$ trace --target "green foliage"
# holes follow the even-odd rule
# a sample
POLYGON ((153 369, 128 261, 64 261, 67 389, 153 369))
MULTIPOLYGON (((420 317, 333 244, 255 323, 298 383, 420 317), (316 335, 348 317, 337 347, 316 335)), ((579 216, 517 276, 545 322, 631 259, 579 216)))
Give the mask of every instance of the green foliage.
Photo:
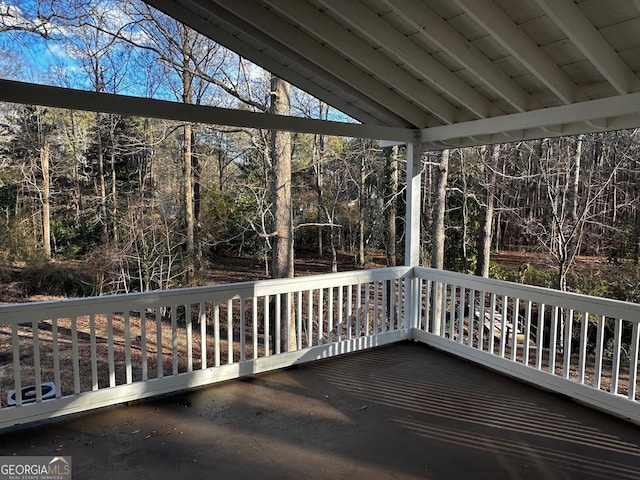
POLYGON ((497 264, 495 261, 491 260, 489 264, 489 278, 492 278, 500 280, 508 280, 509 274, 510 276, 510 271, 506 268, 501 265, 497 264))
POLYGON ((601 273, 597 271, 583 272, 575 274, 569 276, 568 283, 572 291, 582 294, 592 296, 606 298, 611 298, 613 291, 609 282, 605 279, 603 277, 601 273))
POLYGON ((32 225, 25 221, 20 221, 16 219, 11 219, 10 221, 0 224, 0 255, 4 262, 9 264, 25 262, 38 261, 42 259, 42 251, 41 246, 38 241, 34 236, 32 230, 32 225))
MULTIPOLYGON (((555 280, 555 274, 547 269, 539 269, 532 266, 529 266, 524 276, 524 283, 531 285, 538 286, 546 288, 553 288, 555 280)), ((517 280, 517 270, 515 270, 516 282, 517 280)))

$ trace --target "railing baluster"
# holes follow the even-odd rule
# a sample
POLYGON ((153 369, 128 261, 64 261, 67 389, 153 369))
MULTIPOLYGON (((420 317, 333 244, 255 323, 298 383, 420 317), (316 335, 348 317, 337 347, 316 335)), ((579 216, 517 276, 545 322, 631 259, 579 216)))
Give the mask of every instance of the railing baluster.
POLYGON ((355 337, 357 338, 362 335, 361 326, 362 304, 362 285, 357 283, 356 288, 357 288, 356 293, 356 320, 355 337))
POLYGON ((246 310, 246 299, 240 297, 239 302, 239 329, 240 351, 240 357, 239 359, 241 362, 246 360, 246 310))
POLYGON ((381 282, 382 293, 382 297, 381 304, 382 302, 381 319, 381 332, 385 332, 388 330, 387 325, 387 321, 390 314, 389 299, 388 300, 389 280, 385 280, 381 282))
POLYGON ((266 357, 270 356, 270 350, 271 346, 270 337, 271 333, 270 328, 270 307, 271 303, 270 295, 265 295, 263 298, 263 327, 264 339, 263 343, 264 347, 264 356, 266 357))
MULTIPOLYGON (((349 341, 352 337, 352 333, 353 307, 352 300, 353 302, 352 293, 353 295, 351 283, 347 288, 347 297, 346 312, 345 310, 347 322, 346 336, 349 341)), ((391 324, 393 321, 391 319, 391 324)))
POLYGON ((372 329, 372 334, 377 335, 379 330, 378 326, 379 320, 378 321, 379 307, 378 303, 379 299, 379 285, 376 280, 373 284, 373 306, 372 329))
POLYGON ((424 298, 423 301, 423 312, 422 314, 424 322, 424 331, 429 332, 431 331, 430 326, 431 328, 431 310, 430 306, 431 292, 431 287, 432 283, 430 279, 425 282, 424 298))
MULTIPOLYGON (((59 387, 56 390, 56 397, 59 398, 62 396, 61 379, 60 356, 58 334, 58 319, 55 317, 51 319, 52 325, 52 342, 53 356, 54 374, 54 378, 55 384, 59 387)), ((97 372, 96 370, 95 383, 97 387, 97 372)), ((95 342, 95 334, 94 336, 94 344, 95 342)))
POLYGON ((396 299, 395 292, 395 280, 388 280, 388 286, 386 290, 388 291, 388 295, 389 319, 388 331, 393 331, 395 328, 395 316, 397 304, 395 300, 396 299))
MULTIPOLYGON (((221 363, 221 355, 220 332, 220 306, 219 302, 215 301, 213 303, 214 329, 214 366, 219 367, 221 363)), ((266 348, 268 352, 268 343, 266 348)), ((266 307, 268 313, 268 307, 266 307)), ((266 337, 268 338, 268 334, 266 337)), ((268 320, 267 323, 268 326, 268 320)))
POLYGON ((334 288, 330 287, 328 290, 328 310, 327 317, 328 321, 327 330, 327 338, 329 344, 333 343, 333 328, 334 328, 333 324, 334 302, 334 288))
POLYGON ((12 343, 13 365, 14 386, 15 392, 15 401, 17 406, 22 406, 22 386, 21 375, 20 352, 20 348, 19 344, 20 340, 18 324, 14 324, 11 326, 12 332, 12 343))
POLYGON ((564 344, 563 348, 564 352, 563 363, 563 374, 564 378, 568 379, 570 375, 571 365, 571 352, 572 344, 571 340, 573 327, 573 319, 574 311, 573 309, 569 309, 565 322, 564 329, 564 344))
POLYGON ((184 304, 185 314, 186 339, 187 345, 187 372, 193 372, 193 339, 192 316, 192 312, 193 304, 184 304))
POLYGON ((511 331, 512 339, 511 352, 510 359, 515 362, 517 358, 518 343, 519 319, 519 304, 520 300, 519 297, 515 297, 513 301, 512 319, 512 333, 511 331))
POLYGON ((438 304, 440 304, 440 299, 438 293, 441 289, 441 283, 434 280, 432 285, 431 296, 430 308, 431 314, 431 323, 429 326, 429 331, 436 335, 441 336, 441 320, 438 313, 442 311, 438 309, 438 304))
POLYGON ((447 297, 446 293, 448 289, 448 286, 442 282, 441 286, 442 290, 438 300, 441 306, 440 313, 440 320, 441 324, 440 329, 440 334, 442 337, 446 337, 446 331, 447 333, 446 324, 446 309, 447 297))
MULTIPOLYGON (((456 285, 449 285, 448 289, 450 293, 450 300, 449 305, 450 303, 449 316, 449 326, 448 330, 449 334, 448 339, 455 339, 456 328, 455 321, 455 311, 456 313, 455 302, 457 293, 456 292, 456 285)), ((444 296, 446 297, 446 292, 444 296)))
POLYGON ((177 305, 171 305, 171 348, 172 370, 172 375, 176 376, 179 372, 178 355, 178 342, 177 319, 177 305))
POLYGON ((371 284, 366 282, 365 287, 364 312, 363 317, 364 323, 363 327, 364 335, 367 336, 372 332, 372 325, 370 325, 372 311, 371 313, 371 307, 370 303, 371 297, 371 284))
POLYGON ((227 360, 227 364, 232 364, 235 362, 233 349, 234 350, 233 317, 233 299, 228 299, 227 302, 227 360))
POLYGON ((337 331, 338 335, 337 337, 338 341, 343 341, 343 336, 344 318, 343 314, 345 306, 344 301, 344 293, 343 288, 341 285, 338 289, 338 306, 339 304, 338 313, 338 322, 337 331))
POLYGON ((602 367, 604 340, 605 318, 604 315, 600 315, 597 326, 597 335, 595 355, 594 374, 593 386, 598 389, 602 388, 601 387, 602 367))
MULTIPOLYGON (((98 371, 97 350, 96 335, 95 314, 90 314, 90 345, 92 384, 92 391, 97 391, 99 388, 98 371)), ((57 363, 55 359, 57 358, 57 334, 53 335, 54 364, 57 363)), ((55 330, 57 330, 57 320, 53 319, 52 324, 56 324, 55 330)), ((58 377, 56 380, 56 385, 60 385, 58 377)), ((59 364, 56 370, 59 376, 59 364)), ((55 391, 58 393, 60 389, 59 388, 55 391)), ((146 378, 142 379, 146 381, 146 378)))
POLYGON ((109 312, 107 315, 107 330, 108 352, 108 360, 109 382, 109 388, 115 387, 116 383, 115 362, 114 343, 113 320, 113 312, 109 312))
POLYGON ((612 363, 611 380, 611 393, 618 393, 619 382, 620 366, 621 347, 622 335, 622 319, 616 318, 614 325, 614 354, 612 363))
MULTIPOLYGON (((292 351, 292 345, 294 345, 293 348, 295 348, 295 343, 292 341, 291 336, 292 335, 291 324, 292 320, 296 320, 292 316, 293 313, 292 296, 291 292, 287 292, 285 295, 285 300, 286 304, 285 309, 285 336, 287 344, 285 351, 292 351)), ((292 333, 295 335, 295 328, 292 333)))
MULTIPOLYGON (((463 344, 464 342, 464 312, 466 300, 466 294, 467 290, 463 287, 460 288, 458 303, 457 302, 458 318, 458 343, 463 344)), ((455 304, 453 304, 452 307, 453 308, 455 304)))
POLYGON ((307 293, 307 347, 313 346, 313 290, 308 290, 307 293))
POLYGON ((127 310, 124 314, 124 332, 125 366, 125 370, 126 384, 132 383, 132 376, 131 353, 131 345, 130 318, 130 312, 127 310))
POLYGON ((304 321, 303 310, 303 293, 301 289, 297 293, 297 303, 296 307, 297 315, 296 327, 297 339, 297 349, 299 350, 303 348, 303 333, 302 333, 304 321))
POLYGON ((635 400, 637 389, 638 371, 638 367, 640 344, 640 328, 638 322, 633 322, 629 360, 630 364, 629 373, 629 377, 628 398, 631 400, 635 400))
POLYGON ((585 311, 582 318, 580 328, 579 362, 578 373, 578 382, 584 385, 587 356, 587 340, 588 336, 589 316, 589 312, 585 311))
POLYGON ((42 391, 41 384, 42 386, 41 365, 40 351, 39 330, 39 321, 33 321, 31 325, 32 336, 33 350, 34 374, 35 379, 36 395, 36 402, 42 402, 42 391))
POLYGON ((319 287, 318 292, 318 322, 317 345, 322 345, 323 341, 324 330, 323 326, 324 320, 324 289, 319 287))
POLYGON ((542 365, 544 349, 544 335, 545 327, 546 305, 540 302, 538 310, 538 318, 537 331, 536 342, 537 346, 536 357, 536 370, 542 370, 542 365))
POLYGON ((140 312, 140 342, 141 358, 142 380, 147 382, 148 378, 148 370, 147 347, 147 333, 146 329, 147 315, 147 309, 143 308, 140 312))
POLYGON ((277 354, 281 353, 281 295, 276 293, 275 298, 275 328, 274 335, 275 353, 277 354))
POLYGON ((253 354, 252 358, 257 360, 258 356, 258 304, 257 297, 254 296, 252 299, 252 342, 253 354))
POLYGON ((492 354, 495 354, 495 325, 496 317, 495 319, 496 309, 496 293, 492 291, 490 301, 490 316, 489 325, 490 337, 489 341, 492 354))
POLYGON ((551 319, 550 330, 549 362, 549 372, 555 375, 555 368, 556 358, 557 344, 558 322, 559 307, 554 305, 551 319))
POLYGON ((468 316, 467 314, 468 322, 468 345, 474 348, 474 333, 475 323, 474 319, 475 301, 476 293, 475 289, 470 289, 469 292, 467 307, 468 305, 468 316))
POLYGON ((201 361, 201 369, 206 369, 208 365, 207 362, 207 322, 206 303, 201 301, 199 305, 199 312, 200 334, 200 339, 201 349, 200 353, 201 361))
POLYGON ((80 364, 78 338, 77 317, 73 316, 71 319, 72 343, 73 374, 74 380, 74 393, 79 394, 81 390, 80 379, 80 364))
POLYGON ((532 301, 528 300, 526 304, 525 313, 524 337, 523 342, 523 361, 524 365, 529 366, 530 344, 531 325, 532 305, 532 301))
POLYGON ((508 340, 509 332, 507 326, 507 315, 508 311, 507 306, 508 302, 508 298, 505 294, 502 299, 501 312, 501 331, 499 353, 499 357, 504 358, 505 356, 506 344, 508 340))
MULTIPOLYGON (((478 327, 478 348, 482 351, 484 351, 484 342, 485 340, 484 335, 485 325, 484 325, 486 310, 486 291, 481 291, 479 296, 478 313, 477 319, 478 327)), ((475 319, 475 303, 471 313, 475 319)))
POLYGON ((164 359, 163 355, 162 320, 163 315, 162 312, 164 307, 157 305, 154 310, 154 314, 156 326, 156 362, 157 378, 162 378, 164 375, 164 359))

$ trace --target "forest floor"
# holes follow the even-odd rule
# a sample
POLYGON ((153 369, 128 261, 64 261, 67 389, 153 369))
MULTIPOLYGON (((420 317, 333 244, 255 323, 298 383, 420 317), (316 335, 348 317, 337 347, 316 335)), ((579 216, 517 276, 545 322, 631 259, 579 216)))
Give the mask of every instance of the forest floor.
MULTIPOLYGON (((47 292, 47 283, 57 285, 68 281, 86 285, 90 293, 93 276, 89 264, 82 260, 57 261, 19 267, 9 267, 0 265, 0 304, 54 300, 81 295, 63 295, 47 292)), ((250 256, 219 256, 209 260, 208 268, 203 280, 203 285, 210 285, 269 279, 269 274, 265 264, 250 256)), ((532 269, 552 275, 556 272, 552 259, 547 255, 539 253, 508 251, 492 252, 492 261, 516 279, 518 269, 523 263, 528 263, 532 269)), ((594 274, 604 280, 619 280, 621 273, 620 267, 628 264, 611 263, 604 257, 586 257, 578 257, 574 272, 594 274)), ((327 253, 321 257, 315 251, 306 250, 296 252, 295 275, 301 276, 331 273, 331 255, 327 253)), ((338 253, 338 271, 347 271, 362 268, 383 268, 386 264, 384 251, 368 252, 367 263, 362 267, 358 267, 352 254, 338 253)))

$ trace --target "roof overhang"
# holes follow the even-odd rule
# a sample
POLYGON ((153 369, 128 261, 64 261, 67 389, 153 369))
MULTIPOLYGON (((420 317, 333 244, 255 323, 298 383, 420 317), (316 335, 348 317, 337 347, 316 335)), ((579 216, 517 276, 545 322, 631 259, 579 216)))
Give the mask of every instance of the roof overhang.
POLYGON ((393 142, 411 141, 414 131, 421 130, 424 150, 507 142, 545 137, 640 127, 640 2, 629 0, 382 0, 145 0, 152 5, 357 120, 360 124, 280 117, 268 114, 199 106, 3 81, 0 85, 0 100, 236 126, 276 129, 382 139, 393 142))

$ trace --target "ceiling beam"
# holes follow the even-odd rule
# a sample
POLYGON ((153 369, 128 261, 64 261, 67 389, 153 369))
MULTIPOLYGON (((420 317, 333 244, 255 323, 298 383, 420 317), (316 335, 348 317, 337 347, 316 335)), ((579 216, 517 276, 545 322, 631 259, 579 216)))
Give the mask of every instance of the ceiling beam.
POLYGON ((519 29, 512 19, 491 0, 452 0, 480 25, 507 51, 522 64, 565 104, 569 104, 576 100, 576 86, 555 63, 551 61, 535 43, 519 29))
POLYGON ((318 41, 267 9, 250 2, 234 0, 211 0, 222 7, 250 24, 274 40, 280 45, 285 46, 296 52, 308 62, 315 64, 368 97, 373 101, 396 113, 417 127, 428 125, 430 118, 428 114, 401 96, 390 88, 383 85, 361 69, 325 47, 318 41))
POLYGON ((627 65, 572 0, 536 0, 537 3, 583 54, 616 90, 620 95, 635 91, 638 85, 638 79, 627 65))
POLYGON ((358 65, 375 78, 388 85, 392 86, 405 97, 422 108, 429 111, 442 122, 453 123, 458 120, 459 114, 456 108, 423 83, 400 68, 396 64, 339 24, 333 21, 324 14, 304 1, 296 0, 265 0, 268 4, 295 25, 319 39, 322 44, 332 47, 336 52, 349 58, 354 65, 358 65))
POLYGON ((537 106, 533 98, 508 76, 502 72, 480 51, 457 32, 444 20, 425 4, 411 0, 383 0, 386 6, 393 11, 425 37, 453 57, 496 94, 513 107, 517 112, 524 112, 537 106))
POLYGON ((285 116, 200 105, 195 105, 152 99, 40 85, 0 79, 0 101, 85 111, 109 113, 233 127, 265 129, 361 138, 393 140, 403 142, 411 141, 413 130, 400 128, 372 125, 367 125, 285 116))
POLYGON ((483 118, 502 113, 484 97, 444 66, 426 51, 420 48, 381 17, 365 5, 358 1, 330 0, 320 0, 320 3, 354 29, 394 57, 398 59, 409 68, 425 79, 439 90, 455 100, 472 113, 474 117, 483 118))
MULTIPOLYGON (((555 126, 572 125, 579 123, 586 123, 585 131, 595 131, 598 125, 604 125, 609 128, 617 123, 604 120, 636 116, 635 124, 640 124, 640 92, 626 95, 594 100, 556 107, 552 107, 528 112, 507 115, 451 125, 428 128, 422 130, 422 136, 423 142, 431 143, 444 142, 465 137, 473 137, 502 134, 509 136, 509 132, 535 130, 540 131, 543 137, 549 132, 560 134, 566 133, 555 126)), ((514 137, 512 141, 519 139, 514 137)))

